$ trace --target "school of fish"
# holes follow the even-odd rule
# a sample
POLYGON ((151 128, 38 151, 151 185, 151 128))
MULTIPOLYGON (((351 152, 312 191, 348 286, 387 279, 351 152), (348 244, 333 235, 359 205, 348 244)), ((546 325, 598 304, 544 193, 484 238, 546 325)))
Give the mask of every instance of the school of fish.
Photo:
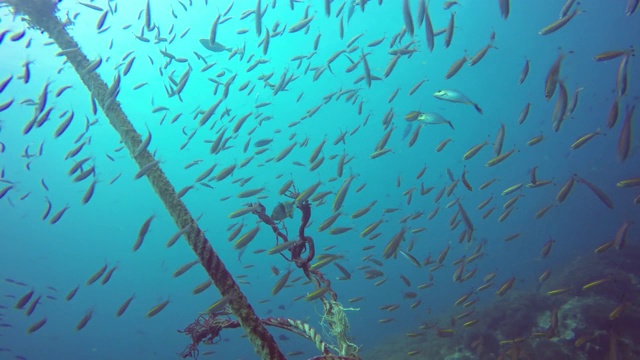
MULTIPOLYGON (((107 206, 126 209, 136 201, 122 199, 123 188, 142 181, 150 171, 165 170, 180 188, 177 192, 193 213, 224 214, 211 219, 209 239, 225 260, 247 271, 254 268, 273 274, 256 304, 267 304, 295 291, 294 301, 324 297, 329 288, 314 289, 303 281, 303 274, 280 258, 293 244, 274 244, 271 230, 257 221, 248 202, 261 201, 276 222, 297 228, 297 204, 310 200, 314 214, 307 234, 316 239, 317 255, 312 268, 321 269, 338 282, 370 281, 368 294, 350 293, 348 287, 335 288, 344 304, 363 304, 360 310, 379 314, 378 327, 394 321, 393 310, 414 312, 424 323, 406 335, 450 337, 484 320, 473 314, 477 300, 506 296, 524 280, 516 269, 488 271, 496 241, 520 259, 538 258, 543 264, 555 244, 574 240, 556 236, 553 229, 573 220, 566 206, 572 201, 593 209, 594 216, 609 211, 616 219, 615 230, 590 252, 621 251, 640 219, 640 165, 634 111, 638 100, 636 47, 639 39, 625 33, 629 47, 588 49, 593 68, 609 66, 611 88, 593 88, 588 75, 572 67, 575 57, 586 56, 556 36, 591 20, 590 3, 570 0, 543 8, 549 22, 526 29, 558 49, 553 57, 542 57, 532 48, 516 48, 504 39, 513 23, 510 15, 536 5, 500 0, 474 5, 467 1, 389 0, 298 0, 210 1, 204 0, 134 1, 126 5, 110 0, 62 2, 59 16, 70 33, 81 32, 105 45, 82 73, 98 72, 110 84, 107 104, 98 104, 73 72, 64 57, 81 49, 61 49, 1 6, 0 48, 19 48, 24 62, 0 68, 0 210, 18 213, 25 206, 42 208, 42 213, 25 212, 19 226, 42 221, 48 227, 79 226, 73 217, 84 212, 102 214, 107 206), (157 159, 135 170, 123 144, 104 143, 102 132, 111 131, 102 112, 116 102, 126 110, 143 138, 132 158, 149 149, 157 159), (584 161, 612 163, 612 175, 576 172, 572 165, 585 149, 598 143, 612 156, 584 161), (439 286, 454 294, 444 309, 454 321, 449 325, 434 325, 429 293, 439 286), (493 27, 476 26, 467 10, 479 5, 500 23, 493 27), (603 119, 583 120, 597 97, 609 100, 603 119), (383 33, 362 22, 384 10, 389 21, 383 33), (521 70, 498 69, 491 63, 508 56, 521 70), (485 43, 469 43, 463 38, 474 31, 486 31, 485 43), (518 253, 514 244, 525 241, 535 244, 535 253, 518 253), (33 58, 29 54, 43 49, 55 55, 50 59, 33 58), (563 146, 568 154, 551 153, 549 142, 563 146), (206 22, 206 30, 196 34, 194 21, 206 22), (133 15, 118 9, 123 6, 138 9, 133 15), (394 297, 384 288, 403 288, 394 297), (502 87, 500 94, 477 90, 502 87), (476 78, 496 83, 478 86, 476 78), (576 138, 565 133, 582 133, 576 138)), ((0 333, 12 328, 31 335, 58 326, 41 308, 52 302, 72 310, 76 332, 91 330, 93 313, 109 311, 119 318, 129 316, 152 318, 168 311, 198 313, 203 309, 172 308, 171 291, 144 305, 142 315, 126 310, 140 298, 142 288, 113 304, 109 298, 89 308, 75 309, 72 300, 99 282, 128 281, 124 264, 153 249, 176 248, 189 227, 162 234, 153 228, 173 225, 162 208, 139 215, 119 258, 105 259, 75 275, 77 286, 59 291, 54 279, 43 289, 12 271, 5 281, 12 291, 0 301, 0 333), (25 312, 30 320, 28 326, 15 327, 2 315, 10 311, 25 312)), ((202 274, 201 281, 191 284, 193 295, 209 292, 210 311, 224 307, 229 299, 214 300, 211 280, 202 274)), ((626 21, 637 21, 638 0, 611 3, 626 21)), ((163 280, 180 277, 200 263, 190 258, 163 280)), ((255 284, 250 271, 235 278, 243 289, 255 284)), ((587 284, 572 284, 584 290, 609 283, 604 273, 603 278, 587 284)), ((553 275, 550 267, 532 281, 540 284, 553 275)), ((549 296, 575 291, 573 287, 545 290, 549 296)), ((623 302, 611 315, 619 317, 629 304, 623 302)), ((407 349, 407 356, 420 356, 417 350, 407 349)), ((295 350, 289 356, 314 355, 295 350)), ((13 351, 4 343, 2 353, 13 351)))

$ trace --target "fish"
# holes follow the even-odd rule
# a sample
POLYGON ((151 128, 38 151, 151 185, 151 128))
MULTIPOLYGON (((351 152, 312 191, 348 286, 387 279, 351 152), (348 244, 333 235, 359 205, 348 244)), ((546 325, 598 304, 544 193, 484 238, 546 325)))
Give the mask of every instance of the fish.
POLYGON ((289 155, 296 145, 298 145, 298 143, 297 142, 293 142, 288 146, 283 149, 274 159, 277 163, 278 162, 282 160, 288 155, 289 155))
POLYGON ((257 0, 256 5, 256 7, 254 13, 254 25, 255 23, 256 36, 260 36, 261 35, 262 27, 262 18, 264 15, 263 11, 262 13, 261 1, 262 0, 257 0))
POLYGON ((314 269, 316 270, 321 268, 339 259, 341 259, 345 257, 341 255, 328 254, 324 254, 324 256, 318 256, 317 259, 318 261, 314 263, 310 266, 310 269, 314 269))
POLYGON ((582 285, 582 290, 585 291, 591 288, 602 284, 611 280, 611 278, 610 277, 606 277, 598 280, 593 281, 583 286, 582 285))
POLYGON ((315 14, 314 16, 308 17, 301 20, 295 24, 289 27, 288 32, 290 33, 294 33, 306 28, 315 17, 315 14))
POLYGON ((616 185, 618 187, 622 188, 631 187, 635 187, 640 186, 640 177, 635 177, 637 178, 632 178, 623 180, 618 182, 616 185))
POLYGON ((566 54, 560 53, 550 68, 547 74, 545 81, 545 97, 547 101, 551 99, 555 92, 558 82, 561 65, 564 58, 566 54))
POLYGON ((543 258, 548 256, 551 250, 553 243, 555 243, 555 240, 551 239, 549 239, 543 246, 543 247, 540 253, 543 258))
POLYGON ((412 15, 410 10, 409 1, 410 0, 403 0, 402 8, 404 24, 406 29, 410 36, 414 37, 414 27, 412 15))
POLYGON ((180 230, 170 237, 166 244, 166 247, 169 248, 174 245, 181 236, 188 232, 191 228, 191 223, 184 228, 180 230))
MULTIPOLYGON (((631 304, 630 302, 624 302, 615 308, 609 315, 609 320, 613 320, 617 318, 625 312, 626 310, 631 304)), ((614 356, 613 358, 619 358, 618 356, 614 356)))
POLYGON ((428 3, 423 4, 426 0, 420 0, 421 5, 419 6, 424 7, 424 14, 425 34, 428 48, 431 53, 434 48, 434 36, 435 38, 433 27, 428 10, 428 3))
POLYGON ((13 103, 14 101, 14 99, 12 98, 10 99, 4 103, 0 104, 0 112, 7 110, 13 103))
POLYGON ((525 183, 520 183, 515 185, 514 185, 504 190, 501 194, 502 196, 506 196, 520 189, 524 184, 525 183))
POLYGON ((325 294, 331 290, 331 289, 327 284, 326 286, 318 288, 318 289, 306 295, 305 298, 306 301, 311 301, 324 297, 325 294))
POLYGON ((352 276, 350 272, 343 266, 336 262, 332 263, 336 266, 343 275, 344 276, 340 277, 336 278, 339 280, 347 280, 351 279, 352 276))
POLYGON ((79 289, 80 286, 79 285, 77 286, 69 292, 65 298, 66 301, 70 301, 76 294, 79 289))
POLYGON ((515 276, 512 276, 512 277, 505 281, 503 284, 496 293, 498 296, 502 296, 506 294, 513 286, 515 282, 515 276))
POLYGON ((70 207, 71 206, 67 205, 53 215, 50 220, 49 223, 52 224, 52 225, 57 223, 62 217, 65 213, 70 207))
POLYGON ((146 317, 149 318, 156 316, 159 313, 166 308, 170 301, 168 298, 167 300, 153 307, 146 313, 146 317))
POLYGON ((620 162, 624 162, 628 157, 630 153, 631 143, 632 129, 631 129, 633 113, 634 113, 635 105, 634 105, 627 108, 621 131, 618 139, 617 146, 617 155, 620 162))
POLYGON ((496 165, 502 162, 512 155, 515 151, 517 149, 513 149, 509 151, 496 156, 488 161, 485 165, 487 167, 491 167, 496 165))
POLYGON ((151 17, 150 1, 148 0, 147 0, 144 12, 144 25, 147 31, 152 31, 155 26, 152 22, 151 17))
POLYGON ((466 152, 463 156, 463 160, 468 160, 472 158, 484 147, 490 143, 486 140, 485 142, 475 145, 466 152))
POLYGON ((248 214, 253 212, 257 208, 254 206, 246 206, 242 208, 233 212, 228 215, 228 218, 237 218, 248 214))
POLYGON ((30 291, 20 298, 14 307, 17 309, 23 309, 24 307, 30 300, 34 294, 34 290, 30 290, 30 291))
POLYGON ((386 78, 391 74, 395 67, 397 63, 401 56, 400 54, 396 55, 389 61, 389 62, 384 72, 383 77, 386 78))
POLYGON ((0 190, 0 199, 2 199, 8 192, 14 188, 14 185, 9 185, 1 189, 0 190))
POLYGON ((308 200, 315 192, 323 182, 319 181, 310 186, 306 189, 297 195, 295 199, 294 204, 301 204, 308 200))
POLYGON ((619 115, 619 103, 617 98, 614 98, 614 99, 609 109, 609 110, 607 118, 607 127, 609 128, 613 128, 617 122, 619 115))
POLYGON ((560 289, 555 289, 547 292, 547 295, 551 296, 558 295, 565 293, 571 290, 570 288, 558 288, 560 289))
POLYGON ((0 93, 2 93, 7 87, 12 80, 13 79, 13 75, 11 75, 5 79, 1 81, 0 82, 0 93))
POLYGON ((401 230, 394 235, 385 248, 382 255, 383 259, 387 259, 394 255, 394 258, 396 254, 401 241, 404 240, 404 235, 406 231, 407 230, 404 226, 401 230))
POLYGON ((139 232, 136 240, 132 248, 133 252, 137 251, 140 247, 141 246, 145 236, 149 229, 151 223, 155 216, 156 215, 152 215, 148 218, 147 218, 139 230, 139 232))
POLYGON ((194 260, 192 261, 187 263, 182 266, 175 271, 172 276, 175 278, 176 278, 182 275, 192 268, 194 266, 199 263, 199 260, 194 260))
POLYGON ((221 181, 223 180, 232 174, 236 168, 236 164, 235 163, 226 167, 216 174, 214 178, 217 181, 221 181))
POLYGON ((638 0, 628 0, 627 3, 625 10, 625 14, 626 16, 630 16, 634 14, 634 13, 638 8, 640 4, 640 1, 638 0))
POLYGON ((201 293, 208 289, 212 284, 212 280, 211 279, 207 279, 207 280, 203 282, 198 285, 192 290, 192 294, 196 295, 201 293))
POLYGON ((86 283, 87 286, 92 284, 98 280, 106 271, 107 267, 107 264, 105 264, 88 279, 86 283))
POLYGON ((224 45, 219 42, 215 42, 212 44, 209 39, 200 39, 200 44, 208 50, 214 52, 231 52, 233 49, 224 45))
POLYGON ((27 333, 30 334, 31 334, 37 331, 45 325, 47 321, 47 319, 46 317, 38 321, 33 324, 27 329, 27 333))
POLYGON ((209 43, 208 43, 210 47, 213 47, 216 43, 217 30, 218 26, 221 16, 221 14, 219 13, 212 24, 211 31, 210 29, 209 43))
POLYGON ((324 221, 322 222, 318 228, 318 231, 321 232, 332 226, 341 214, 341 212, 336 212, 324 221))
POLYGON ((382 148, 384 149, 377 150, 370 154, 369 158, 374 159, 380 157, 392 151, 392 149, 390 148, 382 148))
POLYGON ((469 66, 473 66, 475 65, 482 60, 488 51, 489 49, 493 48, 497 49, 493 44, 491 41, 490 43, 486 45, 478 51, 475 55, 470 58, 468 64, 469 66))
POLYGON ((508 19, 510 12, 510 0, 499 0, 499 5, 502 18, 506 20, 508 19))
POLYGON ((284 287, 288 281, 292 271, 288 270, 282 277, 278 279, 278 280, 274 286, 271 291, 271 294, 274 296, 280 292, 284 287))
POLYGON ((91 309, 87 311, 81 320, 80 320, 76 326, 76 331, 80 331, 81 330, 87 325, 89 321, 92 317, 93 313, 93 309, 91 309))
POLYGON ((505 126, 505 125, 501 123, 500 128, 496 136, 496 139, 494 143, 494 148, 493 148, 495 156, 499 156, 501 154, 505 136, 506 131, 505 126))
POLYGON ((352 227, 337 227, 330 229, 328 233, 332 235, 339 235, 349 231, 353 229, 352 227))
POLYGON ((276 245, 267 251, 267 254, 270 255, 278 254, 291 248, 292 247, 297 245, 299 243, 296 241, 288 241, 280 244, 276 245))
POLYGON ((365 46, 369 47, 373 47, 377 46, 383 42, 386 38, 386 35, 374 40, 370 42, 365 46))
POLYGON ((581 147, 587 142, 596 136, 602 134, 599 128, 597 130, 586 134, 578 138, 570 147, 573 151, 581 147))
POLYGON ((148 136, 147 134, 147 136, 136 149, 133 156, 136 157, 142 153, 143 151, 147 150, 148 147, 152 139, 152 135, 147 125, 148 136))
POLYGON ((411 95, 413 95, 420 87, 425 81, 428 81, 424 79, 422 80, 421 80, 413 86, 410 90, 408 94, 411 95))
POLYGON ((541 142, 544 138, 544 136, 542 135, 538 135, 528 141, 527 144, 529 146, 533 146, 541 142))
POLYGON ((64 121, 60 123, 60 124, 57 128, 54 133, 54 138, 58 138, 60 136, 66 131, 74 117, 74 113, 72 110, 69 115, 69 116, 66 117, 64 121))
POLYGON ((556 103, 553 111, 552 118, 552 125, 555 132, 558 132, 566 116, 568 104, 568 92, 562 80, 559 80, 557 84, 558 90, 558 95, 556 103))
POLYGON ((122 316, 129 306, 135 297, 135 294, 134 294, 131 296, 126 300, 124 302, 119 308, 117 311, 115 316, 118 317, 122 316))
POLYGON ((452 12, 447 26, 446 28, 444 42, 444 47, 447 48, 450 46, 453 37, 455 26, 455 12, 452 12))
POLYGON ((420 124, 432 125, 441 124, 445 124, 449 125, 454 131, 455 129, 451 121, 448 120, 438 113, 434 112, 426 112, 424 113, 420 113, 416 120, 418 120, 420 124))
POLYGON ((528 115, 530 110, 531 104, 530 102, 527 102, 520 113, 518 119, 518 124, 523 124, 527 118, 528 115))
POLYGON ((558 30, 563 27, 574 17, 578 14, 582 12, 580 9, 576 8, 574 11, 569 14, 562 17, 541 29, 538 33, 540 35, 547 35, 552 33, 558 30))
POLYGON ((593 57, 594 60, 600 62, 615 59, 624 55, 628 54, 632 54, 635 52, 633 48, 629 49, 621 50, 611 50, 602 52, 598 54, 593 57))
POLYGON ((576 181, 585 185, 593 192, 604 205, 611 209, 615 208, 614 207, 613 201, 598 187, 594 184, 583 178, 578 176, 579 175, 574 175, 576 179, 576 181))
POLYGON ((445 79, 449 79, 456 75, 465 63, 467 62, 468 58, 465 54, 464 56, 463 56, 459 59, 453 62, 452 64, 445 75, 445 79))
POLYGON ((258 194, 264 190, 266 188, 262 187, 259 187, 261 188, 257 188, 243 191, 243 192, 237 194, 236 197, 239 198, 245 198, 252 197, 258 194))
POLYGON ((114 272, 118 267, 117 265, 116 265, 107 272, 105 274, 101 281, 101 284, 104 285, 110 280, 114 272))
POLYGON ((420 268, 421 266, 420 262, 412 255, 402 250, 399 250, 400 253, 408 260, 417 267, 420 268))
POLYGON ((148 163, 142 167, 140 169, 134 176, 134 180, 137 180, 141 178, 147 174, 150 170, 157 166, 160 162, 160 160, 155 160, 148 163))
POLYGON ((273 210, 270 216, 274 221, 281 221, 287 218, 293 219, 293 211, 294 207, 292 201, 285 202, 281 202, 276 205, 273 210))
POLYGON ((234 225, 231 225, 235 227, 231 233, 229 235, 227 240, 230 242, 234 240, 240 233, 242 230, 244 226, 244 222, 243 222, 239 224, 232 224, 234 225))
POLYGON ((477 112, 482 115, 483 111, 478 104, 473 101, 467 96, 461 92, 457 90, 438 90, 432 95, 441 100, 457 103, 473 105, 477 112))
POLYGON ((240 238, 234 242, 233 248, 237 250, 241 249, 247 246, 255 237, 260 229, 260 228, 261 227, 257 226, 252 229, 244 234, 240 236, 240 238))
POLYGON ((228 304, 232 297, 228 295, 221 298, 218 301, 214 302, 209 308, 208 307, 206 312, 211 314, 214 313, 218 312, 223 311, 227 304, 228 304))
POLYGON ((585 89, 583 88, 585 87, 579 87, 575 89, 572 97, 567 108, 566 114, 567 116, 573 114, 577 106, 580 92, 585 89))
POLYGON ((373 206, 377 203, 377 200, 374 200, 366 206, 355 211, 350 217, 353 219, 359 218, 359 217, 363 216, 368 213, 373 206))
POLYGON ((88 203, 92 197, 94 193, 96 184, 97 182, 98 181, 94 180, 87 189, 84 194, 81 200, 81 203, 84 205, 88 203))
POLYGON ((96 30, 102 30, 106 20, 106 18, 109 13, 108 11, 104 11, 99 18, 96 24, 96 30))
POLYGON ((356 175, 351 175, 350 177, 346 179, 336 194, 336 196, 332 205, 332 212, 336 213, 341 207, 346 197, 349 187, 356 175))
POLYGON ((528 75, 530 68, 530 61, 529 59, 525 57, 525 62, 522 69, 518 80, 518 84, 522 85, 526 79, 528 75))
POLYGON ((541 283, 545 281, 550 277, 551 273, 551 271, 550 270, 546 270, 538 277, 539 283, 541 283))
POLYGON ((365 79, 368 87, 370 88, 371 86, 372 80, 372 76, 368 62, 366 56, 363 49, 361 49, 361 59, 363 64, 364 74, 365 79))

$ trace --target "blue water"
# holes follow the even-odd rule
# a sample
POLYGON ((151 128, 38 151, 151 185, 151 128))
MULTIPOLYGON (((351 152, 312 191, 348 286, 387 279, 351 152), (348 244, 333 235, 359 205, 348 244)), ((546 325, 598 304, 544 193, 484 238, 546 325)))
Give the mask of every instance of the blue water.
MULTIPOLYGON (((231 2, 194 0, 185 11, 178 1, 151 0, 151 19, 165 39, 177 34, 175 41, 154 43, 157 31, 144 33, 150 42, 136 40, 144 24, 145 1, 117 2, 117 11, 107 16, 104 33, 97 33, 96 22, 102 13, 69 0, 59 4, 59 17, 76 19, 67 29, 90 59, 104 59, 97 71, 108 84, 122 67, 121 58, 131 50, 136 59, 130 73, 122 79, 118 101, 138 132, 146 136, 148 126, 154 137, 149 147, 176 190, 193 184, 195 178, 214 163, 217 171, 254 155, 254 146, 243 152, 245 142, 273 138, 268 150, 221 182, 209 182, 213 189, 198 185, 182 199, 232 274, 247 275, 240 287, 261 317, 282 316, 307 322, 320 331, 321 303, 291 300, 315 289, 301 280, 272 297, 271 290, 278 278, 269 269, 294 269, 292 278, 304 275, 281 257, 252 252, 275 245, 274 236, 265 224, 241 257, 228 240, 231 212, 256 199, 237 199, 237 192, 265 186, 262 202, 269 210, 287 198, 277 195, 282 183, 292 178, 300 191, 321 179, 320 191, 336 191, 350 174, 356 175, 335 225, 354 228, 341 236, 315 230, 331 213, 332 194, 323 205, 312 207, 312 223, 306 234, 314 238, 318 251, 335 244, 330 252, 346 256, 340 263, 352 273, 352 279, 340 282, 338 269, 331 265, 322 269, 344 306, 359 309, 347 312, 354 343, 366 351, 390 337, 451 316, 456 298, 482 284, 484 275, 496 270, 495 287, 478 294, 481 306, 493 303, 497 287, 513 275, 516 279, 513 291, 535 291, 540 273, 547 269, 555 270, 612 239, 624 221, 638 221, 637 188, 617 188, 616 182, 640 175, 637 131, 631 135, 631 153, 623 163, 615 155, 626 107, 638 105, 637 56, 630 57, 628 94, 619 98, 621 115, 614 129, 606 128, 606 118, 615 93, 619 59, 596 63, 593 56, 604 51, 638 47, 639 15, 624 16, 625 1, 589 1, 578 5, 582 11, 559 31, 542 37, 537 31, 557 19, 563 1, 513 2, 508 20, 501 18, 497 1, 462 1, 447 12, 434 0, 428 9, 435 29, 444 28, 455 11, 455 30, 450 48, 443 48, 443 35, 437 37, 434 52, 427 50, 424 27, 416 28, 414 55, 401 57, 389 78, 353 84, 364 72, 362 65, 349 74, 344 71, 351 63, 341 55, 316 82, 304 67, 321 67, 354 36, 365 33, 355 44, 361 47, 385 35, 383 44, 365 49, 372 74, 381 78, 392 56, 387 53, 391 38, 404 27, 401 1, 369 2, 364 12, 357 8, 347 25, 345 8, 344 38, 340 40, 335 14, 342 1, 333 1, 331 17, 325 16, 323 1, 289 2, 264 1, 263 26, 291 26, 303 18, 306 6, 314 18, 306 35, 301 31, 272 38, 265 57, 254 28, 254 14, 240 21, 241 13, 255 9, 255 1, 237 1, 218 29, 217 41, 233 49, 247 46, 243 61, 206 50, 198 39, 208 38, 213 20, 231 2), (560 53, 566 54, 560 73, 571 97, 576 88, 583 87, 576 110, 564 122, 559 132, 553 132, 551 119, 558 92, 549 102, 544 97, 545 76, 560 53), (452 247, 441 270, 415 267, 401 255, 379 267, 361 258, 369 254, 380 261, 387 241, 403 227, 427 229, 417 234, 407 233, 400 249, 415 241, 411 253, 422 262, 430 254, 433 261, 448 244, 452 247), (426 125, 412 148, 402 136, 407 123, 402 116, 413 110, 437 112, 453 122, 455 131, 444 125, 426 125), (550 203, 573 173, 593 182, 613 200, 614 209, 606 208, 588 188, 577 182, 567 200, 536 220, 533 214, 550 203), (219 119, 226 107, 235 121, 249 111, 273 118, 258 125, 253 114, 218 155, 209 154, 210 142, 222 127, 233 127, 229 116, 219 119), (222 72, 221 83, 237 73, 228 98, 183 151, 178 149, 197 126, 200 114, 221 97, 210 80, 222 72), (553 181, 540 189, 523 187, 512 214, 499 223, 503 203, 512 197, 500 193, 512 185, 529 182, 529 170, 537 165, 537 179, 553 181), (453 282, 454 260, 471 254, 483 238, 485 256, 466 267, 477 268, 477 275, 464 283, 453 282), (449 220, 459 207, 444 208, 457 197, 476 227, 470 244, 456 242, 465 224, 450 231, 449 220), (486 44, 495 30, 494 46, 479 64, 464 67, 449 81, 443 78, 452 63, 466 54, 471 57, 486 44), (484 108, 481 116, 471 106, 437 100, 432 94, 439 89, 458 89, 484 108), (331 92, 357 89, 356 105, 334 98, 312 117, 290 127, 331 92), (385 130, 381 120, 391 107, 394 114, 388 154, 374 160, 369 157, 385 130), (501 164, 486 168, 500 124, 507 128, 503 151, 517 150, 501 164), (459 184, 451 196, 434 203, 436 193, 450 184, 447 168, 459 179, 465 168, 473 192, 459 184), (297 77, 277 96, 257 76, 275 72, 269 83, 276 84, 284 71, 297 77), (194 68, 179 100, 164 91, 190 67, 194 68), (312 173, 308 170, 310 153, 325 138, 324 163, 312 173), (360 230, 384 216, 380 237, 373 240, 359 238, 360 230), (379 287, 364 278, 363 265, 382 270, 387 281, 379 287), (308 140, 307 147, 297 147, 281 162, 267 161, 291 143, 290 134, 298 144, 308 140), (575 151, 569 148, 578 137, 599 128, 604 132, 575 151), (345 152, 350 159, 341 179, 334 180, 338 158, 345 152), (316 34, 322 34, 318 51, 300 66, 291 57, 312 54, 316 34), (366 216, 353 220, 348 215, 375 200, 379 201, 366 216), (483 141, 490 141, 473 159, 461 160, 464 152, 483 141), (549 257, 541 259, 540 250, 549 237, 556 239, 549 257), (158 50, 166 50, 189 61, 167 63, 158 50), (526 57, 532 67, 524 84, 517 84, 526 57), (532 109, 523 125, 517 123, 519 113, 528 101, 532 109), (245 70, 257 57, 269 60, 251 72, 245 70), (334 138, 359 126, 359 130, 334 146, 334 138), (215 65, 204 73, 196 52, 215 65), (400 309, 390 313, 377 309, 384 304, 401 304, 400 309), (527 141, 541 133, 545 139, 537 146, 527 146, 527 141), (425 214, 402 225, 399 220, 418 211, 425 214), (252 95, 237 90, 247 80, 254 88, 252 95), (432 276, 435 286, 425 290, 415 290, 432 276), (447 137, 453 140, 439 153, 434 148, 447 137), (494 198, 482 212, 475 207, 490 196, 494 198), (416 186, 410 205, 402 192, 416 186), (409 89, 422 79, 428 80, 409 97, 409 89), (439 214, 431 222, 425 217, 438 205, 439 214), (417 299, 402 299, 405 291, 417 291, 417 299), (483 191, 478 186, 494 177, 498 180, 483 191), (435 190, 420 197, 420 183, 435 190), (232 181, 253 176, 243 188, 232 181), (514 232, 523 234, 509 243, 502 240, 514 232), (197 158, 203 162, 185 171, 184 166, 197 158), (390 105, 386 99, 399 87, 399 94, 390 105), (494 205, 496 210, 485 220, 481 214, 494 205), (408 305, 420 298, 422 304, 413 311, 408 305), (428 168, 421 180, 415 177, 425 164, 428 168), (273 102, 268 107, 253 109, 258 102, 273 102), (179 112, 183 114, 175 124, 167 121, 179 112), (166 106, 170 110, 152 113, 156 106, 166 106), (379 324, 378 319, 394 317, 391 323, 379 324), (412 281, 409 288, 400 279, 400 274, 412 281), (362 296, 364 300, 351 304, 346 300, 362 296), (140 82, 149 82, 139 90, 131 89, 140 82), (385 209, 398 207, 398 211, 382 215, 385 209)), ((18 42, 9 38, 27 27, 8 7, 0 8, 0 31, 10 30, 0 46, 0 81, 14 76, 0 96, 0 105, 13 98, 14 103, 0 114, 1 177, 15 186, 0 201, 0 277, 0 323, 0 358, 171 359, 187 345, 190 339, 178 333, 221 296, 213 286, 198 296, 191 291, 208 277, 199 265, 177 279, 171 273, 195 257, 184 238, 168 250, 164 242, 178 230, 146 179, 133 180, 138 168, 125 149, 102 111, 91 114, 90 93, 47 36, 31 28, 18 42), (82 138, 87 143, 76 159, 90 156, 95 169, 96 191, 87 205, 80 202, 92 179, 76 182, 66 173, 75 161, 64 157, 85 130, 86 119, 96 122, 82 138), (47 107, 54 106, 49 122, 23 136, 22 130, 33 115, 33 105, 21 104, 26 98, 37 102, 45 82, 50 82, 47 107), (13 306, 30 289, 43 297, 31 317, 13 306), (104 264, 118 267, 108 284, 84 284, 104 264), (76 118, 62 136, 54 140, 60 113, 73 110, 76 118), (55 226, 41 219, 49 198, 52 204, 51 215, 68 205, 69 209, 55 226), (155 217, 139 251, 131 251, 141 225, 151 214, 155 217), (144 314, 164 300, 171 300, 162 313, 148 320, 144 314), (123 317, 114 317, 117 308, 134 293, 135 298, 123 317), (94 314, 85 328, 76 332, 76 325, 90 309, 94 314), (48 323, 31 335, 25 330, 45 316, 48 323), (28 84, 22 78, 25 61, 32 61, 28 84), (57 99, 53 93, 64 85, 73 86, 57 99), (81 285, 72 301, 64 301, 68 292, 81 285)), ((250 359, 256 356, 240 330, 226 330, 219 344, 199 348, 219 359, 250 359)), ((311 343, 288 333, 289 340, 277 340, 283 352, 305 351, 298 359, 319 355, 311 343)), ((291 234, 298 228, 301 214, 297 210, 294 219, 285 221, 291 234)), ((255 226, 256 216, 243 216, 243 232, 255 226)), ((632 224, 626 239, 637 241, 639 230, 632 224)), ((417 12, 417 1, 410 1, 413 17, 417 12)), ((92 2, 108 10, 106 0, 92 2)), ((405 34, 400 44, 408 44, 412 38, 405 34)), ((357 62, 359 50, 348 56, 357 62)), ((275 338, 286 332, 272 329, 275 338)))

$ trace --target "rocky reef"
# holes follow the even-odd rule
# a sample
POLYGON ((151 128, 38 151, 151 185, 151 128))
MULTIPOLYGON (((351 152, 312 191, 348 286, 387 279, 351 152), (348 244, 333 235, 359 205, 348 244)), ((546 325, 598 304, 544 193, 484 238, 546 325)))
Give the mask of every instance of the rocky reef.
MULTIPOLYGON (((453 324, 454 332, 444 337, 435 326, 418 330, 407 329, 408 334, 401 334, 390 337, 388 341, 364 353, 365 359, 420 359, 473 360, 506 359, 533 360, 551 359, 558 360, 640 359, 640 308, 636 299, 640 298, 640 267, 635 265, 640 257, 640 247, 628 245, 622 250, 611 249, 601 254, 589 254, 579 257, 562 268, 554 269, 554 275, 534 288, 518 289, 481 307, 476 307, 474 317, 480 320, 472 326, 464 327, 463 321, 452 319, 459 311, 437 320, 438 324, 453 324)), ((496 295, 486 291, 480 295, 485 298, 496 295)))

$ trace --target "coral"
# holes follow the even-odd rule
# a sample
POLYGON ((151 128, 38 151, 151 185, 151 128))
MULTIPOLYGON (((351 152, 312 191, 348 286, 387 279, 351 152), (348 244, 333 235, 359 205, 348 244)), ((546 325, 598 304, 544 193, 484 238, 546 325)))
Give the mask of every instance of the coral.
MULTIPOLYGON (((453 337, 441 338, 433 336, 410 339, 399 336, 391 337, 388 343, 381 344, 374 349, 374 354, 365 354, 366 359, 407 359, 407 349, 420 350, 420 358, 435 359, 470 359, 489 360, 503 356, 520 360, 557 359, 597 360, 609 357, 612 350, 618 354, 618 358, 631 359, 640 358, 640 309, 633 299, 640 298, 640 267, 634 266, 636 259, 640 257, 640 246, 628 245, 621 251, 611 250, 604 254, 589 254, 578 258, 557 271, 556 275, 535 291, 522 289, 496 301, 483 309, 476 309, 476 314, 482 321, 469 330, 457 331, 453 337), (566 293, 554 296, 547 295, 548 290, 568 288, 566 293), (612 311, 623 305, 623 311, 612 319, 612 311), (582 289, 586 285, 602 279, 607 281, 582 289)), ((447 323, 449 316, 443 316, 439 323, 447 323)))
POLYGON ((490 330, 497 333, 499 338, 506 339, 525 337, 529 335, 537 323, 537 314, 542 311, 548 311, 551 307, 551 299, 536 293, 527 293, 521 292, 495 302, 492 306, 482 311, 481 318, 485 319, 486 326, 490 330))
POLYGON ((562 343, 545 339, 541 339, 541 340, 534 342, 532 348, 533 359, 537 359, 544 360, 548 359, 559 360, 573 360, 577 359, 577 357, 571 346, 567 346, 562 343))
POLYGON ((476 358, 472 353, 466 350, 462 349, 453 354, 445 356, 443 360, 475 360, 476 358))

